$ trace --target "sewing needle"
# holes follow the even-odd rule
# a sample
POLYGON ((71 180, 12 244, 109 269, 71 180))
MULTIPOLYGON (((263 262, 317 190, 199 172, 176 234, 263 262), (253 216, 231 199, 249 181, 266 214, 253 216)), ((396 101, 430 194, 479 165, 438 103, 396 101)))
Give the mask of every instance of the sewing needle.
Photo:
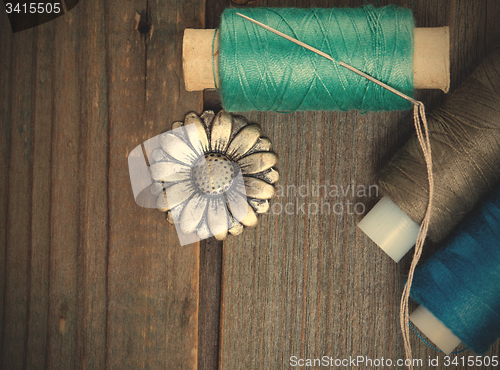
POLYGON ((292 42, 317 54, 333 62, 339 63, 342 67, 346 68, 355 73, 382 87, 391 92, 415 105, 419 106, 423 104, 388 85, 359 70, 352 66, 348 64, 341 61, 336 61, 329 55, 307 44, 289 36, 266 25, 254 19, 240 13, 236 12, 236 14, 271 32, 292 42))

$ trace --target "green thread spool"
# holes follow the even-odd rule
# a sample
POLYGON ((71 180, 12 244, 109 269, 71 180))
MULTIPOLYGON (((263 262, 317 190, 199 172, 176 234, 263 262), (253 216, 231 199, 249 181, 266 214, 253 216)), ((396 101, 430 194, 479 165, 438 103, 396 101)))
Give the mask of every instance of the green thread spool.
POLYGON ((319 9, 275 8, 226 9, 222 16, 220 29, 215 35, 213 30, 185 30, 183 57, 185 82, 187 91, 200 90, 217 86, 225 109, 231 111, 246 111, 253 110, 287 112, 302 110, 356 110, 369 111, 409 109, 412 105, 382 88, 344 68, 261 28, 236 15, 236 10, 282 32, 321 50, 336 59, 351 65, 412 97, 414 88, 439 88, 447 92, 449 81, 449 37, 447 28, 415 29, 412 15, 409 9, 392 6, 381 8, 366 6, 361 8, 319 9))
MULTIPOLYGON (((219 91, 224 109, 232 111, 250 111, 255 110, 285 112, 316 110, 352 110, 373 111, 410 109, 412 104, 333 62, 314 55, 309 51, 246 21, 235 14, 236 10, 227 8, 221 16, 220 59, 220 80, 219 91)), ((360 70, 413 98, 413 37, 414 21, 410 10, 393 6, 381 8, 367 7, 360 8, 314 9, 280 8, 245 9, 242 13, 320 50, 360 70)))

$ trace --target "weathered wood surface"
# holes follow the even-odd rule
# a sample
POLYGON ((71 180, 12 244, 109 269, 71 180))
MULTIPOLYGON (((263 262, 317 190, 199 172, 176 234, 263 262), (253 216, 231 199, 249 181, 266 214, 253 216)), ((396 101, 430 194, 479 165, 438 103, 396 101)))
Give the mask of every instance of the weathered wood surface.
POLYGON ((2 295, 1 369, 126 369, 155 368, 195 369, 197 364, 198 288, 199 249, 197 244, 181 248, 174 229, 158 211, 138 207, 134 201, 128 174, 127 154, 145 140, 168 129, 173 121, 182 119, 189 110, 202 110, 202 93, 185 93, 182 86, 181 43, 184 27, 204 27, 204 1, 83 1, 68 14, 50 23, 12 35, 5 13, 1 13, 1 103, 2 139, 0 169, 4 175, 1 180, 0 291, 2 295), (136 29, 136 12, 147 14, 155 30, 142 36, 136 29))
MULTIPOLYGON (((397 360, 405 356, 399 325, 399 303, 411 256, 407 256, 397 265, 355 227, 362 217, 346 210, 337 215, 326 214, 326 208, 308 217, 307 206, 315 213, 314 204, 321 206, 321 202, 363 204, 368 211, 378 199, 374 194, 321 197, 311 193, 311 184, 360 185, 365 187, 375 183, 376 172, 406 140, 413 131, 411 112, 393 113, 335 113, 318 112, 289 114, 253 113, 248 115, 249 119, 262 124, 264 133, 270 137, 279 156, 280 183, 286 193, 274 202, 282 205, 261 220, 256 229, 247 231, 239 238, 229 238, 223 249, 220 369, 291 369, 290 357, 305 358, 320 358, 325 355, 339 360, 359 356, 397 360), (287 186, 304 186, 309 185, 309 195, 304 195, 286 195, 287 186), (297 206, 297 201, 305 205, 305 216, 297 206), (289 205, 287 216, 284 206, 289 205)), ((395 4, 413 9, 418 27, 434 27, 447 25, 451 26, 451 73, 452 89, 456 88, 479 63, 498 36, 495 24, 500 8, 496 1, 430 1, 390 1, 395 4)), ((260 1, 259 6, 362 6, 364 1, 272 1, 260 1)), ((413 356, 425 360, 438 355, 412 334, 413 356)), ((429 107, 440 105, 444 94, 431 91, 416 94, 429 107)), ((488 354, 500 355, 500 343, 496 343, 488 354)), ((444 369, 442 353, 439 368, 444 369)), ((358 368, 373 368, 362 364, 358 368)))
MULTIPOLYGON (((250 113, 250 120, 260 123, 280 157, 281 186, 285 189, 275 204, 294 203, 293 207, 261 218, 259 226, 221 244, 213 240, 180 248, 174 230, 157 211, 139 208, 133 200, 127 169, 127 154, 143 141, 168 129, 173 121, 182 119, 188 111, 202 111, 202 94, 184 92, 180 54, 183 28, 214 27, 223 8, 230 5, 229 0, 153 1, 83 1, 67 15, 34 29, 11 35, 5 13, 0 14, 0 135, 0 267, 1 369, 290 369, 290 355, 300 358, 366 356, 370 358, 404 358, 398 320, 399 300, 411 256, 396 265, 355 227, 362 216, 350 213, 302 215, 295 202, 321 205, 322 197, 311 194, 311 185, 373 185, 377 171, 413 132, 410 113, 250 113), (154 31, 141 35, 135 30, 135 11, 148 14, 154 31), (304 195, 286 195, 287 186, 308 185, 310 194, 304 195)), ((451 88, 455 89, 480 62, 498 36, 499 3, 494 0, 474 1, 400 1, 391 2, 413 9, 418 27, 451 26, 451 88)), ((251 1, 250 6, 362 6, 363 0, 315 1, 251 1)), ((362 204, 368 211, 378 198, 373 194, 328 196, 324 203, 362 204)), ((430 108, 440 105, 445 94, 431 91, 416 94, 430 108)), ((424 359, 437 354, 413 336, 414 357, 424 359)), ((206 107, 214 107, 213 94, 207 94, 206 107)), ((498 342, 489 354, 500 354, 498 342)))

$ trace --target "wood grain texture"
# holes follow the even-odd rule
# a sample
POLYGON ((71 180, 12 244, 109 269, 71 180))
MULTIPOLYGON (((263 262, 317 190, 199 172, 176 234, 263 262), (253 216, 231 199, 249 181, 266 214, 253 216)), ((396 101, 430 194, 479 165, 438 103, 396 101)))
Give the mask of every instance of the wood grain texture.
POLYGON ((201 94, 186 93, 183 89, 181 66, 181 42, 184 27, 203 27, 203 3, 162 1, 143 4, 114 1, 108 3, 107 29, 109 54, 109 109, 110 138, 109 189, 110 229, 108 293, 108 340, 107 367, 123 369, 150 368, 196 369, 197 353, 198 268, 199 245, 180 247, 174 230, 163 215, 137 207, 132 198, 130 184, 123 180, 127 174, 126 154, 145 140, 166 130, 173 121, 182 120, 188 111, 201 111, 201 94), (147 13, 154 28, 153 36, 130 33, 130 23, 134 21, 134 12, 138 9, 147 13))
MULTIPOLYGON (((12 35, 5 13, 0 14, 0 210, 0 316, 0 369, 290 369, 290 355, 304 358, 361 356, 397 359, 404 356, 398 321, 400 295, 410 262, 410 255, 396 265, 355 227, 362 216, 354 213, 353 205, 359 203, 368 211, 376 202, 377 194, 312 195, 312 184, 345 186, 374 184, 376 173, 413 132, 410 112, 374 113, 344 113, 314 112, 286 114, 252 112, 246 116, 261 125, 280 156, 281 192, 271 213, 261 218, 258 226, 224 242, 205 241, 201 250, 198 245, 180 247, 174 230, 161 213, 135 205, 128 176, 127 154, 140 143, 166 130, 190 111, 202 111, 202 93, 186 93, 182 82, 181 51, 183 28, 214 27, 224 6, 245 3, 249 6, 363 6, 364 0, 314 1, 269 0, 245 1, 207 0, 175 1, 171 0, 82 1, 68 14, 39 27, 12 35), (141 35, 136 29, 136 11, 154 27, 141 35), (302 193, 285 194, 289 184, 302 193)), ((451 31, 451 63, 452 91, 470 74, 498 38, 500 3, 494 0, 468 1, 401 0, 392 3, 413 9, 418 27, 450 25, 451 31)), ((417 96, 430 108, 441 105, 445 95, 435 91, 418 91, 417 96)), ((436 357, 436 353, 413 335, 414 358, 436 357)), ((500 355, 498 342, 488 354, 500 355)), ((212 93, 211 103, 210 108, 219 104, 212 93)), ((426 256, 438 247, 428 246, 426 256)))
MULTIPOLYGON (((9 36, 11 32, 6 12, 0 15, 0 50, 3 56, 0 60, 0 133, 0 171, 4 175, 0 177, 0 296, 4 302, 5 298, 6 278, 6 265, 7 221, 9 186, 9 161, 11 136, 10 132, 11 122, 11 98, 12 80, 11 76, 12 56, 12 48, 13 38, 9 36)), ((4 317, 5 307, 3 303, 0 306, 0 316, 2 328, 0 331, 0 347, 3 348, 5 334, 4 329, 4 317)), ((3 359, 3 350, 0 354, 0 359, 3 359)))
POLYGON ((222 245, 222 243, 214 238, 211 238, 200 242, 199 296, 198 346, 198 369, 211 370, 215 370, 219 368, 219 357, 218 359, 220 336, 219 328, 220 318, 221 296, 222 245))
POLYGON ((128 174, 127 154, 145 140, 169 129, 172 122, 181 120, 188 111, 202 112, 202 93, 185 93, 182 87, 181 43, 184 27, 204 27, 204 2, 196 0, 181 3, 170 1, 102 1, 82 2, 66 15, 39 27, 12 35, 6 16, 2 11, 0 36, 1 128, 0 169, 4 174, 0 181, 0 286, 2 319, 0 365, 1 369, 195 369, 197 362, 198 289, 199 245, 180 247, 174 229, 166 220, 165 215, 151 209, 143 209, 135 204, 128 174), (136 29, 136 11, 147 13, 154 32, 142 36, 136 29))
POLYGON ((109 159, 108 152, 109 137, 108 122, 108 86, 107 63, 106 40, 106 27, 105 2, 93 1, 81 8, 77 14, 80 28, 85 30, 85 37, 80 40, 78 59, 85 66, 92 66, 92 68, 79 68, 78 73, 80 84, 80 115, 78 124, 80 128, 79 165, 80 180, 85 189, 80 194, 79 215, 79 243, 81 247, 78 256, 78 285, 82 289, 78 289, 77 336, 77 364, 83 368, 94 369, 101 369, 105 368, 107 338, 106 334, 107 314, 108 248, 109 242, 108 227, 109 223, 108 178, 109 159))
POLYGON ((27 346, 27 369, 34 369, 44 368, 46 362, 49 298, 49 280, 51 228, 50 224, 51 206, 51 191, 52 135, 54 104, 53 94, 54 88, 54 56, 51 50, 53 46, 54 30, 53 24, 47 24, 47 26, 36 29, 37 38, 35 46, 36 58, 34 89, 35 93, 35 112, 33 142, 33 167, 32 206, 31 215, 32 219, 31 232, 32 232, 30 269, 30 294, 28 298, 30 303, 30 309, 28 320, 29 335, 27 346))
MULTIPOLYGON (((326 356, 338 359, 360 356, 397 360, 405 357, 399 325, 399 302, 411 259, 409 254, 397 265, 388 257, 355 226, 363 217, 351 208, 358 203, 358 211, 369 210, 380 196, 374 193, 351 193, 325 196, 312 193, 313 184, 365 187, 374 184, 377 172, 413 132, 411 112, 390 113, 318 112, 283 114, 254 112, 247 115, 250 120, 261 124, 265 135, 269 136, 279 157, 280 185, 283 191, 274 202, 269 214, 262 218, 255 229, 245 231, 241 237, 227 239, 223 251, 220 369, 291 368, 290 358, 319 358, 326 356), (301 190, 299 194, 285 194, 288 186, 301 190), (336 215, 328 209, 338 203, 336 215)), ((411 8, 414 12, 417 27, 451 26, 452 89, 456 88, 483 58, 494 41, 498 38, 491 12, 498 14, 498 5, 493 1, 468 2, 454 1, 394 1, 390 3, 411 8)), ((412 335, 413 357, 427 361, 428 356, 435 358, 438 354, 412 335)), ((260 6, 333 6, 330 2, 313 1, 309 2, 273 1, 260 1, 260 6)), ((439 106, 445 95, 437 91, 419 91, 416 96, 429 107, 439 106)), ((337 1, 334 6, 362 6, 363 1, 337 1)), ((500 355, 500 342, 490 349, 489 355, 500 355)), ((428 246, 427 256, 438 246, 428 246)), ((439 369, 445 369, 441 353, 439 369)), ((359 368, 373 368, 366 365, 359 368)))
POLYGON ((79 62, 77 51, 79 44, 77 32, 78 26, 78 16, 75 11, 55 20, 53 75, 54 93, 59 97, 54 100, 51 170, 51 210, 49 266, 49 303, 46 364, 48 368, 77 368, 76 355, 78 308, 81 303, 78 299, 79 281, 78 261, 82 248, 79 242, 79 207, 82 191, 80 179, 84 174, 79 172, 80 122, 80 112, 81 106, 78 74, 79 62))
POLYGON ((11 303, 4 306, 3 327, 3 339, 2 358, 5 368, 21 368, 25 366, 25 356, 27 336, 27 318, 29 311, 28 295, 29 291, 29 275, 31 227, 30 213, 31 207, 31 189, 32 185, 31 174, 33 119, 33 107, 32 102, 34 93, 31 88, 26 89, 25 86, 32 86, 33 78, 34 50, 33 52, 34 30, 30 30, 14 35, 12 50, 12 83, 10 99, 11 108, 9 172, 9 189, 6 237, 5 266, 5 284, 4 301, 11 303))
MULTIPOLYGON (((199 292, 198 348, 198 369, 209 370, 217 370, 219 366, 220 319, 221 297, 221 286, 222 254, 223 242, 217 241, 214 237, 200 242, 199 292)), ((220 15, 225 8, 229 5, 229 0, 206 0, 205 23, 206 29, 214 29, 220 22, 220 15)), ((220 99, 216 90, 205 90, 203 94, 203 109, 218 112, 222 109, 220 99)))

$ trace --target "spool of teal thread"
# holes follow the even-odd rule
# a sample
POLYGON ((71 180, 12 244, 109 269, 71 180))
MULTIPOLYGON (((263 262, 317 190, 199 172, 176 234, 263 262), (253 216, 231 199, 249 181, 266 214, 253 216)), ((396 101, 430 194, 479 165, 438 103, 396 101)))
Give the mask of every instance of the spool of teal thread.
POLYGON ((432 256, 426 263, 416 270, 410 296, 429 311, 449 329, 465 344, 477 354, 485 354, 488 349, 500 336, 500 187, 488 199, 482 203, 445 243, 444 247, 432 256))
POLYGON ((231 111, 268 111, 285 112, 319 110, 337 110, 386 111, 411 109, 411 103, 342 67, 338 63, 329 61, 262 28, 236 15, 237 11, 316 48, 354 67, 391 86, 409 96, 413 97, 413 40, 414 22, 411 10, 394 6, 379 8, 367 6, 353 9, 347 8, 318 9, 278 8, 226 9, 221 16, 219 58, 219 84, 218 89, 224 109, 231 111))

